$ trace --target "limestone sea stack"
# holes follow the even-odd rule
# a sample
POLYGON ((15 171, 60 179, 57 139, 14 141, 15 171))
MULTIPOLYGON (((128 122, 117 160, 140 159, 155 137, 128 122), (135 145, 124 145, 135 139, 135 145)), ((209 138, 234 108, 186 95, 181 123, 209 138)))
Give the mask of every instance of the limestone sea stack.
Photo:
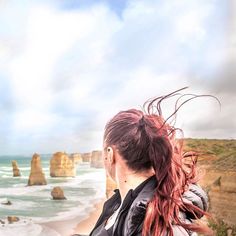
POLYGON ((57 152, 53 154, 53 155, 50 162, 50 176, 53 177, 74 177, 76 174, 76 170, 74 161, 64 152, 57 152))
POLYGON ((64 195, 64 191, 60 188, 62 187, 58 187, 58 185, 56 188, 55 186, 51 192, 51 196, 53 197, 53 200, 65 200, 66 198, 64 195))
POLYGON ((11 224, 15 222, 18 222, 20 220, 19 217, 13 216, 8 216, 7 219, 10 225, 11 224))
POLYGON ((12 163, 13 173, 13 177, 17 177, 21 176, 21 174, 17 164, 17 161, 13 160, 12 163))
POLYGON ((93 151, 91 157, 90 167, 98 168, 102 168, 104 167, 104 163, 102 157, 102 151, 93 151))
POLYGON ((34 185, 45 185, 47 184, 44 173, 43 173, 41 165, 40 155, 39 155, 35 153, 32 158, 31 163, 31 170, 29 178, 28 183, 29 186, 34 185))
POLYGON ((84 162, 90 162, 91 160, 91 153, 84 153, 82 154, 81 155, 83 163, 84 162))
POLYGON ((70 157, 74 162, 74 164, 78 164, 82 163, 83 160, 82 159, 81 154, 77 153, 74 153, 70 155, 70 157))

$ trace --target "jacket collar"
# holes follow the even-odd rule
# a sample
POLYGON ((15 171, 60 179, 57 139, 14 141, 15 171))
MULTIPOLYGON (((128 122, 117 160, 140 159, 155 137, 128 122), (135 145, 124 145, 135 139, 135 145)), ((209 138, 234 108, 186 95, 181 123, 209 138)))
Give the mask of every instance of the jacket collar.
MULTIPOLYGON (((139 185, 133 190, 134 189, 130 189, 126 195, 126 196, 125 199, 127 196, 130 195, 133 197, 137 197, 138 195, 143 189, 146 184, 148 183, 150 184, 145 187, 148 188, 147 186, 151 187, 149 186, 151 186, 150 183, 152 183, 152 186, 155 182, 156 184, 156 179, 155 175, 154 175, 150 177, 143 182, 139 185)), ((119 197, 121 201, 121 197, 119 189, 115 189, 114 191, 116 196, 117 194, 117 197, 119 197)), ((124 202, 125 200, 124 198, 124 202)))
POLYGON ((154 175, 141 184, 143 185, 138 189, 138 193, 136 197, 132 203, 130 207, 130 209, 126 217, 125 223, 124 226, 124 235, 134 235, 137 230, 141 227, 144 220, 148 203, 152 198, 155 191, 154 191, 157 185, 157 183, 155 175, 154 175))
MULTIPOLYGON (((156 179, 155 175, 150 177, 133 190, 134 189, 130 189, 127 194, 124 200, 120 211, 114 224, 113 229, 113 235, 132 235, 129 233, 131 233, 135 232, 138 227, 142 224, 143 218, 144 218, 148 201, 152 198, 153 193, 156 186, 156 179), (122 214, 123 212, 127 212, 129 213, 124 216, 122 214), (137 222, 137 218, 138 218, 140 222, 137 222), (143 215, 143 217, 140 216, 143 215)), ((115 190, 116 193, 119 194, 119 190, 115 190)))
MULTIPOLYGON (((137 201, 142 199, 143 198, 147 199, 147 200, 151 198, 152 191, 156 182, 156 180, 155 176, 151 176, 134 189, 130 189, 127 194, 122 204, 122 206, 119 214, 113 227, 113 235, 121 235, 121 230, 122 232, 124 228, 123 224, 127 225, 127 223, 122 220, 122 222, 120 222, 121 216, 120 212, 129 211, 130 207, 134 207, 134 201, 137 202, 137 201), (116 234, 114 233, 116 230, 116 234)), ((91 232, 90 234, 91 236, 94 230, 94 229, 98 227, 107 218, 120 206, 121 202, 121 197, 119 189, 115 189, 114 192, 115 194, 104 203, 102 214, 100 216, 94 228, 91 232)))

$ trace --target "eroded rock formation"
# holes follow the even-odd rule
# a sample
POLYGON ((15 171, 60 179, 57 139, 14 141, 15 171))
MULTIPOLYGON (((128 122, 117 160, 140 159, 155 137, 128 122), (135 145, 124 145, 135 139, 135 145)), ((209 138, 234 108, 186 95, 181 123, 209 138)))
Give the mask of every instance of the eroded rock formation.
POLYGON ((17 161, 13 160, 12 163, 13 173, 13 177, 16 177, 21 176, 20 171, 17 164, 17 161))
POLYGON ((84 153, 82 154, 81 155, 83 163, 84 162, 90 162, 91 160, 91 153, 84 153))
POLYGON ((73 153, 73 155, 72 153, 70 157, 74 162, 74 164, 79 164, 83 162, 81 155, 82 154, 77 153, 73 153))
POLYGON ((64 191, 59 187, 57 186, 56 188, 55 186, 51 192, 51 196, 53 197, 53 200, 65 200, 66 198, 64 195, 64 191))
POLYGON ((76 170, 74 162, 66 153, 60 152, 56 152, 52 157, 50 163, 50 176, 53 177, 74 177, 76 174, 76 170))
POLYGON ((102 168, 104 167, 104 163, 102 157, 102 151, 93 151, 91 157, 90 167, 98 168, 102 168))
POLYGON ((47 183, 45 177, 45 176, 42 170, 40 157, 39 155, 35 153, 32 158, 31 163, 31 170, 29 178, 28 183, 29 186, 34 185, 46 185, 47 183))
POLYGON ((5 198, 2 202, 1 200, 1 204, 4 205, 12 205, 12 202, 10 200, 6 199, 5 198))
POLYGON ((15 223, 13 222, 18 222, 20 220, 19 217, 13 216, 8 216, 7 219, 10 224, 15 223))

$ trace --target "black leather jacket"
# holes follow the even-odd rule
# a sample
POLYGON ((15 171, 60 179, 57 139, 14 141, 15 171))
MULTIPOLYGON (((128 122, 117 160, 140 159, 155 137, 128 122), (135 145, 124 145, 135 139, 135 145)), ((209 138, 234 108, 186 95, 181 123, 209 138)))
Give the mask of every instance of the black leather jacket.
MULTIPOLYGON (((142 228, 148 202, 152 198, 156 185, 156 179, 154 175, 141 184, 134 190, 130 189, 124 200, 121 208, 114 224, 113 229, 112 236, 141 236, 142 228)), ((104 203, 103 210, 94 228, 88 236, 103 236, 103 234, 98 234, 100 235, 94 233, 95 229, 101 225, 105 220, 111 216, 116 209, 120 206, 121 200, 120 194, 117 188, 114 195, 104 203)), ((199 207, 204 210, 208 209, 207 208, 207 203, 208 199, 206 193, 197 185, 191 185, 188 191, 184 193, 183 198, 190 201, 195 205, 199 207)), ((173 226, 173 231, 175 236, 181 236, 196 235, 196 233, 190 232, 179 226, 173 226)), ((190 222, 195 217, 187 213, 181 213, 181 217, 186 223, 190 222)), ((104 234, 106 236, 109 234, 104 234)))

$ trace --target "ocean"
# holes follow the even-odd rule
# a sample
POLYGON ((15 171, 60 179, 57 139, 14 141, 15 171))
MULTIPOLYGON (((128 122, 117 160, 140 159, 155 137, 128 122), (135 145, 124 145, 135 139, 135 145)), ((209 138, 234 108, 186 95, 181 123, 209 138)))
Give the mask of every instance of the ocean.
POLYGON ((6 221, 6 216, 16 216, 20 218, 20 221, 12 224, 0 224, 0 236, 9 236, 13 235, 24 236, 60 236, 57 232, 43 227, 40 223, 52 221, 63 220, 77 217, 81 217, 81 220, 85 218, 93 208, 93 204, 105 197, 105 170, 101 169, 91 168, 89 163, 82 163, 77 165, 77 177, 55 178, 50 177, 50 159, 52 155, 41 155, 41 164, 47 181, 47 185, 37 186, 27 186, 28 179, 30 172, 31 156, 0 156, 0 215, 0 219, 6 221), (51 191, 55 186, 59 186, 64 190, 64 194, 67 200, 52 200, 51 191), (11 160, 16 160, 21 173, 21 177, 13 177, 11 160), (7 200, 11 201, 12 205, 2 205, 1 203, 7 200))

